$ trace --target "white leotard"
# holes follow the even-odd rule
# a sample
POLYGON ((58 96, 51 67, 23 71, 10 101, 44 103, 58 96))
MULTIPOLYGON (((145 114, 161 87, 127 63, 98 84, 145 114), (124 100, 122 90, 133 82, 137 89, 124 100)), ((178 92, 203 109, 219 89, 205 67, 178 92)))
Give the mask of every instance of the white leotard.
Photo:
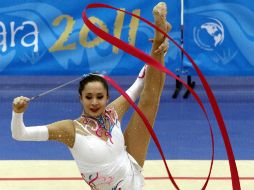
POLYGON ((141 168, 134 159, 127 152, 125 148, 123 135, 122 131, 120 127, 120 123, 115 116, 114 123, 111 135, 111 141, 109 138, 106 142, 96 135, 90 133, 86 125, 80 123, 76 121, 84 131, 86 133, 80 133, 76 130, 75 142, 73 148, 69 148, 75 160, 83 178, 87 183, 94 190, 141 190, 144 182, 144 179, 141 173, 141 168))
MULTIPOLYGON (((124 139, 119 121, 118 120, 116 110, 105 110, 110 112, 114 115, 110 119, 114 125, 111 133, 111 137, 106 142, 94 134, 90 133, 85 124, 82 124, 77 121, 75 122, 80 126, 75 129, 75 139, 74 146, 70 150, 77 164, 83 178, 90 186, 92 190, 141 190, 143 186, 144 180, 141 170, 142 170, 133 157, 127 153, 124 143, 124 139)), ((47 126, 42 126, 26 127, 23 121, 23 113, 17 113, 13 112, 11 124, 12 135, 14 139, 25 141, 45 141, 49 139, 49 135, 47 126)), ((134 102, 138 97, 142 89, 143 89, 145 72, 146 68, 144 67, 141 71, 136 81, 126 92, 134 102)))

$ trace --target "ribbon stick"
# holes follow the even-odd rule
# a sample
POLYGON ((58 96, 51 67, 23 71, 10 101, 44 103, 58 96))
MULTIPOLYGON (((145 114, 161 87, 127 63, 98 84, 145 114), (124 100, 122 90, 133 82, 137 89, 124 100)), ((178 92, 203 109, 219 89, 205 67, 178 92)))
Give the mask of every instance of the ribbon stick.
POLYGON ((84 75, 80 77, 79 77, 65 83, 58 86, 54 88, 39 94, 35 96, 31 97, 29 101, 31 101, 38 98, 48 94, 59 89, 68 85, 72 83, 82 79, 85 75, 84 75))
MULTIPOLYGON (((233 190, 241 190, 240 183, 238 173, 235 161, 234 155, 230 141, 223 118, 214 95, 211 89, 204 76, 194 61, 182 47, 175 42, 172 38, 159 28, 145 19, 129 12, 120 9, 104 4, 99 4, 95 3, 93 4, 89 4, 85 9, 82 14, 83 21, 88 27, 92 31, 96 34, 101 38, 107 41, 113 45, 134 56, 157 69, 169 75, 182 83, 192 94, 202 109, 210 127, 210 132, 212 143, 212 158, 209 173, 206 181, 202 189, 203 190, 205 189, 208 183, 210 177, 214 159, 214 141, 212 129, 207 113, 199 97, 193 89, 189 87, 186 83, 170 71, 149 55, 146 54, 140 50, 107 33, 97 27, 87 18, 86 14, 86 10, 93 8, 105 8, 112 9, 124 12, 137 18, 141 20, 165 35, 169 39, 180 49, 192 64, 198 75, 201 81, 207 95, 217 121, 224 143, 226 149, 229 162, 232 181, 233 190)), ((166 169, 168 173, 169 177, 176 189, 179 189, 170 173, 162 151, 161 152, 159 148, 156 143, 164 162, 166 169)), ((153 134, 152 136, 154 141, 153 134)))

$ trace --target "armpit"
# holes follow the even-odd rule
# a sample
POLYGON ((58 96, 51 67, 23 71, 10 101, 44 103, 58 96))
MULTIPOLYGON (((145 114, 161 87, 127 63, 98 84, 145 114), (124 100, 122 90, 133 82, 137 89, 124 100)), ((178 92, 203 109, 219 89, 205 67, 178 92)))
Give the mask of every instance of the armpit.
POLYGON ((59 142, 61 142, 65 144, 69 147, 71 148, 74 146, 75 138, 75 129, 74 124, 72 120, 64 120, 62 121, 56 122, 49 125, 48 126, 49 136, 49 140, 55 140, 59 142))

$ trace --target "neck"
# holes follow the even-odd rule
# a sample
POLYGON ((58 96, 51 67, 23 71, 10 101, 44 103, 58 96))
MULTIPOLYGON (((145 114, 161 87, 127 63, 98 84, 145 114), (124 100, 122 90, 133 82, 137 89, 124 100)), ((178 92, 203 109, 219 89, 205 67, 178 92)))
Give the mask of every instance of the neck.
POLYGON ((105 116, 105 112, 104 112, 101 114, 97 116, 92 116, 88 114, 84 111, 82 112, 82 116, 83 116, 96 119, 97 120, 101 118, 101 117, 104 118, 105 116))

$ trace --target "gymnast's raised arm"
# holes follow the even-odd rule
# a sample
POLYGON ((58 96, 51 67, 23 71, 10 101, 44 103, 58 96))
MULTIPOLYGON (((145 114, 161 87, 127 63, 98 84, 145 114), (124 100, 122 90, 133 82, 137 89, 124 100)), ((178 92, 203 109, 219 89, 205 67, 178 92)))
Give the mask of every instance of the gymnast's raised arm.
MULTIPOLYGON (((141 93, 143 90, 145 83, 145 76, 147 71, 150 66, 146 65, 145 65, 140 72, 137 78, 130 88, 126 91, 126 92, 134 102, 140 97, 141 93)), ((129 109, 130 105, 128 101, 122 96, 121 96, 115 100, 111 103, 110 102, 109 107, 114 107, 118 115, 119 120, 121 121, 122 118, 127 110, 129 109)), ((168 40, 167 38, 159 42, 155 41, 158 39, 156 38, 153 39, 148 39, 153 43, 157 45, 154 45, 154 46, 152 55, 156 56, 160 56, 163 55, 167 52, 169 47, 168 40)), ((168 27, 170 27, 168 30, 172 27, 170 26, 168 27)), ((161 89, 159 90, 162 90, 162 86, 161 89)))

